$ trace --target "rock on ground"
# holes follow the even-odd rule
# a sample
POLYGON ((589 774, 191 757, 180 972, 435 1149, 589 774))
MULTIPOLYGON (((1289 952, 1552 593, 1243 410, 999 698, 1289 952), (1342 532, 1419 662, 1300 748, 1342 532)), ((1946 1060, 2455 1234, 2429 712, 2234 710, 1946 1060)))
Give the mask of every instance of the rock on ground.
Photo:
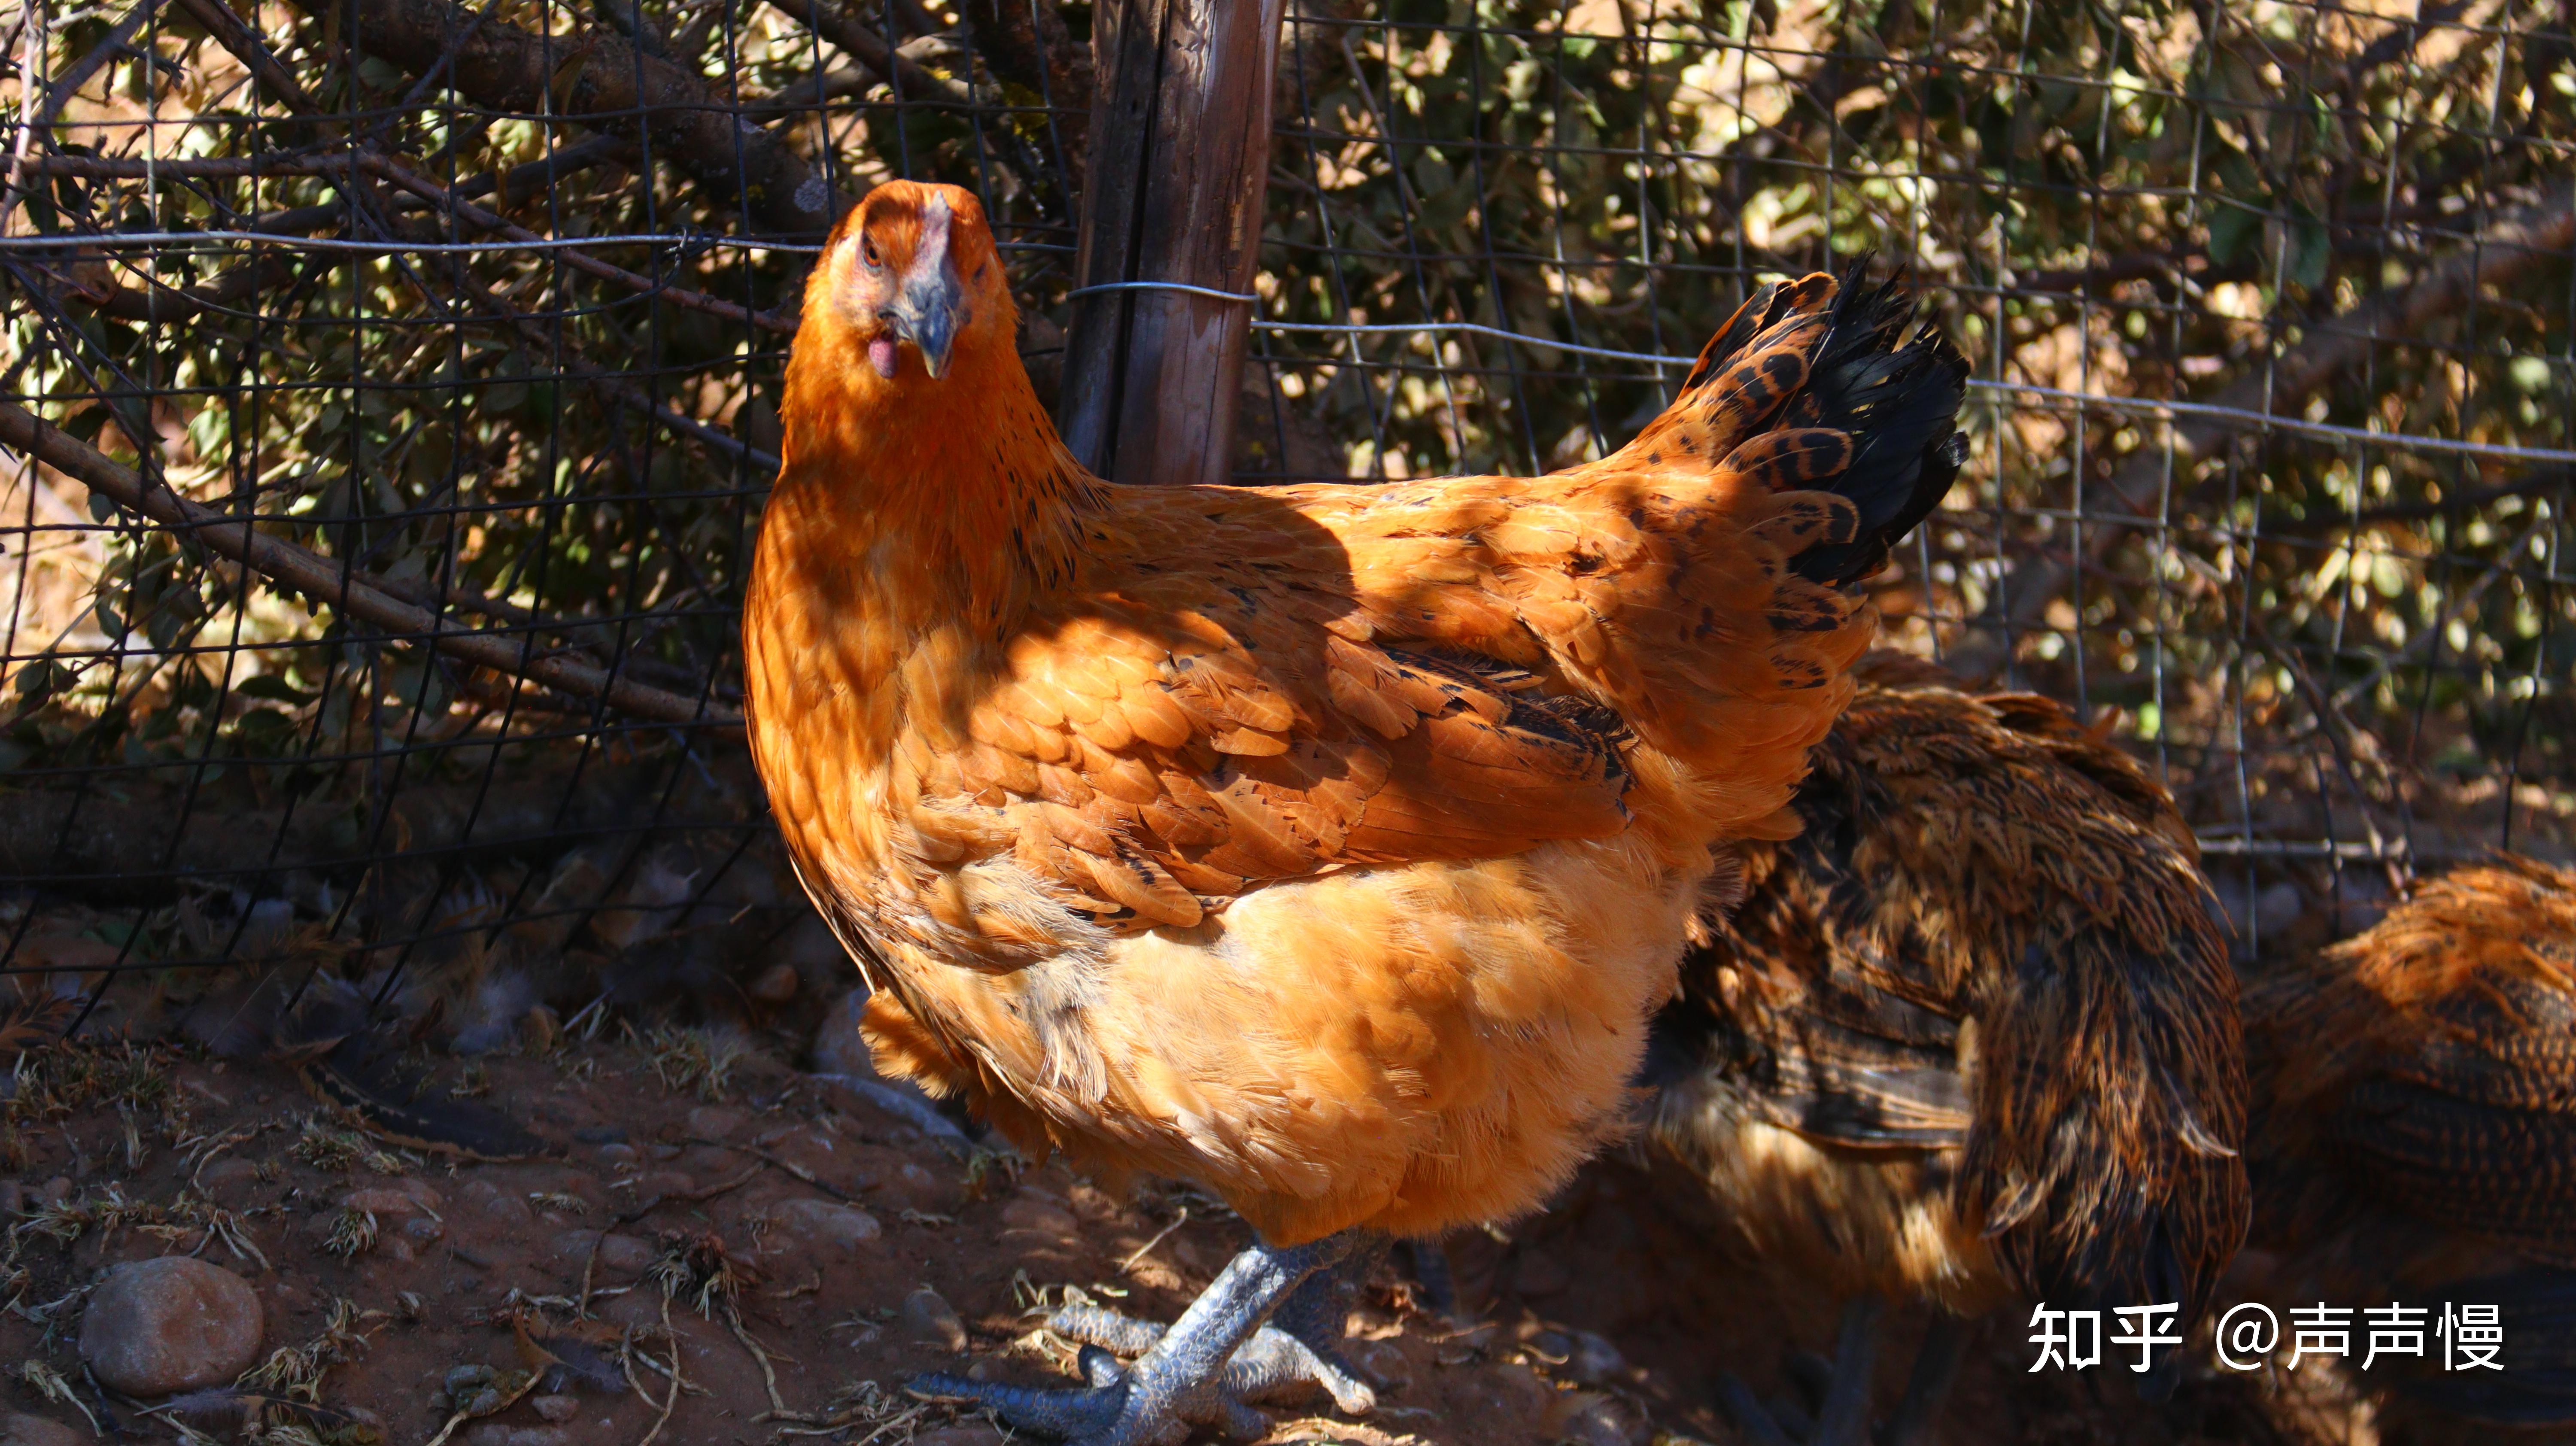
POLYGON ((153 1397, 229 1382, 259 1359, 263 1326, 261 1302, 249 1284, 228 1270, 202 1260, 172 1256, 115 1266, 90 1299, 80 1340, 80 1355, 102 1383, 134 1396, 153 1397))
POLYGON ((0 1413, 0 1446, 85 1446, 85 1438, 69 1426, 34 1416, 14 1413, 0 1413))
POLYGON ((937 1345, 950 1352, 961 1353, 968 1349, 969 1337, 960 1317, 952 1305, 935 1290, 925 1286, 912 1292, 902 1303, 901 1316, 912 1340, 937 1345))
POLYGON ((496 1422, 484 1422, 468 1427, 463 1438, 467 1446, 570 1446, 572 1437, 564 1430, 552 1425, 530 1426, 509 1425, 496 1422))
POLYGON ((777 1207, 775 1215, 783 1231, 810 1245, 830 1245, 848 1253, 877 1245, 883 1230, 875 1218, 863 1211, 838 1203, 810 1198, 791 1200, 777 1207))

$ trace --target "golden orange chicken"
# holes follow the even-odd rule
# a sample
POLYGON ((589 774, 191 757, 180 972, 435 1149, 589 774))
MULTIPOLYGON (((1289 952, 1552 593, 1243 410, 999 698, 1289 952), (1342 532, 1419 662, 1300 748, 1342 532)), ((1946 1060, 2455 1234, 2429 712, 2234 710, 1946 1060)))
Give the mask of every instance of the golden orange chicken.
POLYGON ((1097 1330, 1141 1359, 1085 1355, 1089 1389, 1043 1392, 932 1378, 926 1387, 985 1399, 1021 1427, 1099 1444, 1174 1440, 1194 1423, 1257 1432, 1245 1393, 1318 1379, 1350 1410, 1369 1398, 1331 1359, 1337 1326, 1309 1286, 1365 1242, 1530 1210, 1613 1130, 1719 841, 1793 832, 1789 793, 1851 689, 1843 674, 1874 626, 1853 587, 1945 492, 1962 454, 1953 430, 1965 366, 1892 295, 1816 277, 1764 289, 1711 341, 1671 410, 1618 455, 1568 474, 1270 488, 1113 486, 1070 457, 1022 372, 1004 269, 976 200, 956 188, 890 182, 843 218, 809 282, 782 405, 785 465, 764 517, 744 625, 753 750, 804 885, 876 985, 865 1026, 882 1067, 971 1102, 1023 1146, 1112 1178, 1136 1172, 1191 1178, 1224 1197, 1259 1235, 1172 1327, 1097 1330))
MULTIPOLYGON (((2194 839, 2167 795, 2137 764, 2042 697, 1964 694, 1928 663, 1875 653, 1856 670, 1863 682, 1796 796, 1804 831, 1791 840, 1740 845, 1743 899, 1684 960, 1678 997, 1654 1021, 1650 1136, 1697 1172, 1757 1254, 1852 1301, 1812 1439, 1833 1446, 1865 1439, 1877 1303, 1917 1300, 1972 1317, 2010 1301, 2102 1312, 2108 1336, 2118 1307, 2176 1306, 2159 1333, 2182 1338, 2244 1236, 2248 1185, 2239 1154, 2247 1097, 2235 977, 2212 919, 2194 839)), ((1884 1442, 1908 1440, 1929 1424, 1959 1359, 1963 1333, 1938 1323, 1884 1442)), ((1781 1430, 1739 1381, 1726 1380, 1730 1408, 1757 1435, 1781 1430)), ((2164 1348, 2149 1384, 2169 1387, 2179 1356, 2164 1348)))
POLYGON ((2251 1157, 2257 1202, 2243 1283, 2250 1298, 2268 1300, 2289 1344, 2290 1309, 2322 1304, 2348 1310, 2353 1354, 2287 1372, 2293 1389, 2322 1371, 2371 1396, 2381 1440, 2493 1441, 2498 1426, 2520 1427, 2532 1440, 2576 1437, 2576 874, 2523 857, 2504 856, 2430 881, 2364 933, 2268 974, 2248 991, 2246 1018, 2257 1105, 2251 1157), (2369 1354, 2374 1325, 2398 1327, 2422 1353, 2369 1354), (2423 1314, 2374 1322, 2363 1311, 2395 1305, 2423 1314), (2468 1355, 2493 1330, 2493 1370, 2468 1355))

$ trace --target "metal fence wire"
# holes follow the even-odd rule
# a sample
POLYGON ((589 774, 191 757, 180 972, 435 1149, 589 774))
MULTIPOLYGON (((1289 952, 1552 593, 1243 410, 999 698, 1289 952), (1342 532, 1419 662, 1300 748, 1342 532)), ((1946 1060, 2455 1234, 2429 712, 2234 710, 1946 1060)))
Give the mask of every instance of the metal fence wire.
MULTIPOLYGON (((775 403, 803 269, 840 206, 894 175, 972 186, 1001 229, 1041 393, 1057 386, 1092 88, 1091 6, 1035 0, 23 0, 7 20, 0 459, 0 959, 25 1009, 146 1034, 237 1004, 246 980, 331 971, 483 1048, 538 1006, 650 1005, 736 986, 808 928, 739 739, 736 606, 778 440, 775 403)), ((2060 696, 2149 756, 2197 826, 2245 950, 2302 946, 2366 917, 2404 876, 2502 845, 2566 857, 2576 812, 2568 528, 2576 325, 2576 52, 2566 0, 2208 0, 1290 0, 1237 471, 1243 482, 1555 468, 1610 448, 1665 403, 1700 341, 1760 279, 1875 256, 1908 276, 1976 364, 1970 470, 1877 590, 1889 638, 1982 680, 2060 696)))

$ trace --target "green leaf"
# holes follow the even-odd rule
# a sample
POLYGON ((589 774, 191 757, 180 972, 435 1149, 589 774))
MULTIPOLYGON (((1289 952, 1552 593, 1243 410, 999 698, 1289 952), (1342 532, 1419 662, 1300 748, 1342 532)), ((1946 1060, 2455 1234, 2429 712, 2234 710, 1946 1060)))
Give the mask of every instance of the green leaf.
POLYGON ((257 674, 243 680, 235 686, 234 691, 243 696, 289 703, 300 706, 311 703, 317 695, 300 691, 287 682, 282 676, 273 674, 257 674))
POLYGON ((104 405, 93 405, 76 412, 63 423, 61 430, 93 446, 110 416, 104 405))
POLYGON ((2233 262, 2261 237, 2265 217, 2262 211, 2219 197, 2208 224, 2210 257, 2213 263, 2223 265, 2233 262))

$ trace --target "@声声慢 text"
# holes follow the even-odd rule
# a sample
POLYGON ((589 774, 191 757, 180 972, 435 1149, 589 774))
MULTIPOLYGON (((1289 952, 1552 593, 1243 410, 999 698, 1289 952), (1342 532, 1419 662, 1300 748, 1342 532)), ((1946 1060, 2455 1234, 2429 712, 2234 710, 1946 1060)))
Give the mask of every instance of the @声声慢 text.
MULTIPOLYGON (((2356 1309, 2322 1304, 2289 1308, 2287 1369, 2295 1369, 2308 1360, 2358 1358, 2364 1371, 2385 1358, 2440 1359, 2444 1371, 2502 1370, 2503 1328, 2498 1305, 2446 1304, 2439 1308, 2393 1304, 2356 1309)), ((2179 1303, 2075 1310, 2039 1305, 2032 1311, 2029 1340, 2037 1353, 2029 1370, 2086 1370, 2109 1361, 2141 1374, 2152 1369, 2156 1349, 2181 1347, 2179 1303)), ((2215 1351, 2222 1366, 2251 1371, 2274 1360, 2285 1335, 2280 1317, 2267 1305, 2246 1301, 2223 1313, 2215 1330, 2215 1351)))

